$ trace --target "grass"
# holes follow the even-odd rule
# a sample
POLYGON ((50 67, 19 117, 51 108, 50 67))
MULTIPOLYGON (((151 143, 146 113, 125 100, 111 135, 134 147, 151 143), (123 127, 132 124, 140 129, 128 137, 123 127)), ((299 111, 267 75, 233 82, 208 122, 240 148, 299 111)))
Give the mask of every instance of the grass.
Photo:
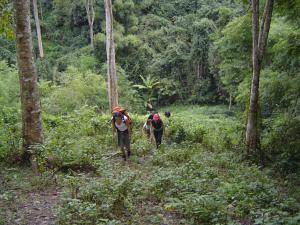
MULTIPOLYGON (((299 193, 291 193, 290 190, 294 190, 290 183, 285 183, 280 180, 270 176, 269 170, 264 170, 242 159, 241 134, 243 126, 239 123, 235 112, 229 112, 225 106, 208 106, 200 107, 182 106, 161 109, 161 111, 171 111, 172 116, 170 121, 163 117, 166 124, 166 130, 163 144, 158 151, 142 137, 140 131, 147 115, 133 115, 134 125, 134 136, 132 142, 133 155, 128 164, 124 163, 111 144, 109 117, 96 115, 92 110, 86 109, 64 118, 46 117, 46 144, 41 154, 42 158, 53 157, 52 166, 59 168, 67 167, 65 171, 54 174, 60 193, 60 200, 55 209, 57 224, 67 225, 72 224, 134 224, 141 225, 146 224, 223 224, 299 224, 300 216, 299 193), (94 170, 85 170, 89 167, 94 170)), ((10 177, 17 173, 16 182, 8 182, 5 189, 9 196, 10 191, 16 189, 31 191, 47 191, 51 177, 46 161, 44 167, 45 174, 39 178, 24 179, 31 174, 26 172, 4 170, 5 177, 10 177)), ((4 213, 11 207, 7 201, 4 205, 4 213)))

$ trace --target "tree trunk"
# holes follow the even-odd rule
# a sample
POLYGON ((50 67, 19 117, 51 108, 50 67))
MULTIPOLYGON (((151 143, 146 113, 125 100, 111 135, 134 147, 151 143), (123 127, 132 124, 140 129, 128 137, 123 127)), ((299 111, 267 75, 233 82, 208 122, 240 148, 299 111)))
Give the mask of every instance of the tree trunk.
POLYGON ((257 123, 258 111, 259 87, 259 79, 261 67, 262 62, 264 53, 266 48, 268 36, 270 28, 273 6, 273 0, 267 0, 265 4, 265 8, 262 20, 261 30, 259 32, 259 0, 252 0, 252 37, 253 41, 252 54, 252 80, 251 87, 250 100, 246 133, 246 138, 247 154, 257 151, 257 141, 259 138, 257 123))
POLYGON ((231 111, 232 103, 232 94, 229 94, 229 105, 228 110, 231 111))
POLYGON ((87 15, 89 26, 90 39, 90 43, 93 49, 94 45, 94 34, 93 27, 95 15, 94 8, 94 0, 86 0, 85 3, 85 4, 87 15))
POLYGON ((36 147, 43 143, 42 127, 41 120, 41 112, 37 81, 37 75, 35 70, 35 66, 33 61, 32 42, 29 11, 30 7, 30 0, 14 0, 15 16, 16 50, 19 71, 20 91, 21 100, 22 122, 23 150, 23 160, 25 163, 30 162, 33 169, 37 174, 38 170, 38 167, 36 159, 36 147))
POLYGON ((44 53, 43 49, 42 40, 40 24, 39 16, 38 13, 37 0, 33 0, 33 6, 34 16, 35 20, 36 28, 38 43, 39 52, 40 58, 43 58, 44 57, 44 53))
POLYGON ((199 61, 197 61, 196 68, 196 73, 197 79, 200 79, 201 75, 200 77, 200 65, 199 61))
POLYGON ((117 81, 116 67, 115 58, 115 50, 113 32, 113 22, 112 7, 111 0, 104 0, 105 5, 106 23, 106 40, 107 62, 107 69, 108 89, 109 105, 111 111, 115 106, 119 105, 118 104, 118 100, 117 81))

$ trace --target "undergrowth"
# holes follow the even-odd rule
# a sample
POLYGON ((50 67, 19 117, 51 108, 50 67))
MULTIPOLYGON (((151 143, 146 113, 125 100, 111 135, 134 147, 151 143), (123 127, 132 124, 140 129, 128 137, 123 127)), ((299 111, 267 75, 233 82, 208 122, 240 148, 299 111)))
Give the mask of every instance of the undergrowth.
MULTIPOLYGON (((133 155, 128 163, 124 163, 112 142, 110 122, 110 116, 97 114, 92 108, 84 108, 73 113, 63 116, 44 115, 45 144, 40 150, 39 156, 40 168, 44 172, 40 178, 30 180, 28 188, 37 187, 46 187, 55 180, 61 189, 61 200, 56 211, 57 224, 67 225, 72 224, 178 224, 300 224, 300 195, 293 186, 293 182, 282 181, 273 177, 273 171, 261 168, 244 160, 241 154, 243 150, 241 139, 243 127, 238 121, 234 112, 229 112, 223 107, 206 107, 184 108, 164 108, 172 113, 171 119, 163 118, 166 128, 163 144, 158 150, 143 137, 140 130, 147 116, 137 115, 132 115, 134 130, 131 148, 133 155)), ((7 189, 0 194, 1 199, 11 197, 7 189)))

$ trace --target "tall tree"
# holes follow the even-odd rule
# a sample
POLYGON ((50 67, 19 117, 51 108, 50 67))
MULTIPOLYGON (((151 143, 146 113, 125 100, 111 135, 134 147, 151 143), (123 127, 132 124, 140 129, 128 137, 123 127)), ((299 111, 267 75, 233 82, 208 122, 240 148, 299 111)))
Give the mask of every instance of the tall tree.
POLYGON ((33 60, 32 41, 29 10, 30 8, 30 0, 14 0, 15 18, 16 49, 19 72, 20 90, 21 100, 22 122, 23 150, 23 158, 24 162, 30 162, 32 167, 35 172, 38 172, 37 162, 35 156, 36 146, 43 143, 40 100, 38 91, 37 76, 33 60))
POLYGON ((94 47, 94 31, 93 26, 95 17, 94 4, 94 0, 85 0, 85 4, 87 15, 89 25, 90 37, 90 42, 92 47, 94 47))
POLYGON ((43 58, 44 56, 43 46, 42 42, 42 38, 40 24, 38 9, 37 4, 37 0, 33 0, 33 9, 35 21, 37 36, 38 42, 39 54, 40 58, 43 58))
POLYGON ((104 0, 105 7, 106 25, 106 41, 107 63, 107 70, 108 90, 109 106, 111 111, 115 106, 119 105, 118 104, 118 100, 117 79, 116 69, 115 56, 115 47, 114 43, 113 26, 113 22, 112 5, 111 0, 104 0))
POLYGON ((266 0, 264 10, 261 21, 261 26, 259 29, 259 0, 252 0, 252 80, 251 87, 250 100, 246 133, 246 144, 248 153, 256 151, 257 147, 257 143, 259 139, 258 126, 257 124, 258 114, 259 84, 260 71, 265 50, 266 50, 271 21, 273 8, 274 0, 266 0))

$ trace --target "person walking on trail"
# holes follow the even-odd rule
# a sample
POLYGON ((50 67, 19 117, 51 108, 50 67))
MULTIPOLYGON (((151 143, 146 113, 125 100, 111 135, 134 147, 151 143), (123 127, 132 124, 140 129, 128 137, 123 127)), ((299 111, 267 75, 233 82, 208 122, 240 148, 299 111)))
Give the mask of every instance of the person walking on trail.
POLYGON ((157 113, 153 111, 152 110, 149 116, 148 115, 148 120, 153 120, 153 116, 157 113))
POLYGON ((152 135, 153 137, 151 130, 151 124, 152 120, 151 119, 147 119, 147 120, 143 126, 142 131, 142 133, 146 136, 149 141, 152 141, 152 135))
POLYGON ((115 140, 115 135, 117 130, 117 134, 118 146, 121 150, 125 161, 129 158, 131 154, 130 147, 130 141, 132 132, 129 119, 125 115, 120 112, 117 112, 113 114, 112 125, 113 136, 113 140, 115 140))
POLYGON ((155 137, 156 146, 157 148, 161 145, 162 139, 163 134, 164 126, 163 122, 160 117, 159 114, 154 114, 153 116, 153 120, 151 122, 151 128, 153 133, 154 139, 155 137))

